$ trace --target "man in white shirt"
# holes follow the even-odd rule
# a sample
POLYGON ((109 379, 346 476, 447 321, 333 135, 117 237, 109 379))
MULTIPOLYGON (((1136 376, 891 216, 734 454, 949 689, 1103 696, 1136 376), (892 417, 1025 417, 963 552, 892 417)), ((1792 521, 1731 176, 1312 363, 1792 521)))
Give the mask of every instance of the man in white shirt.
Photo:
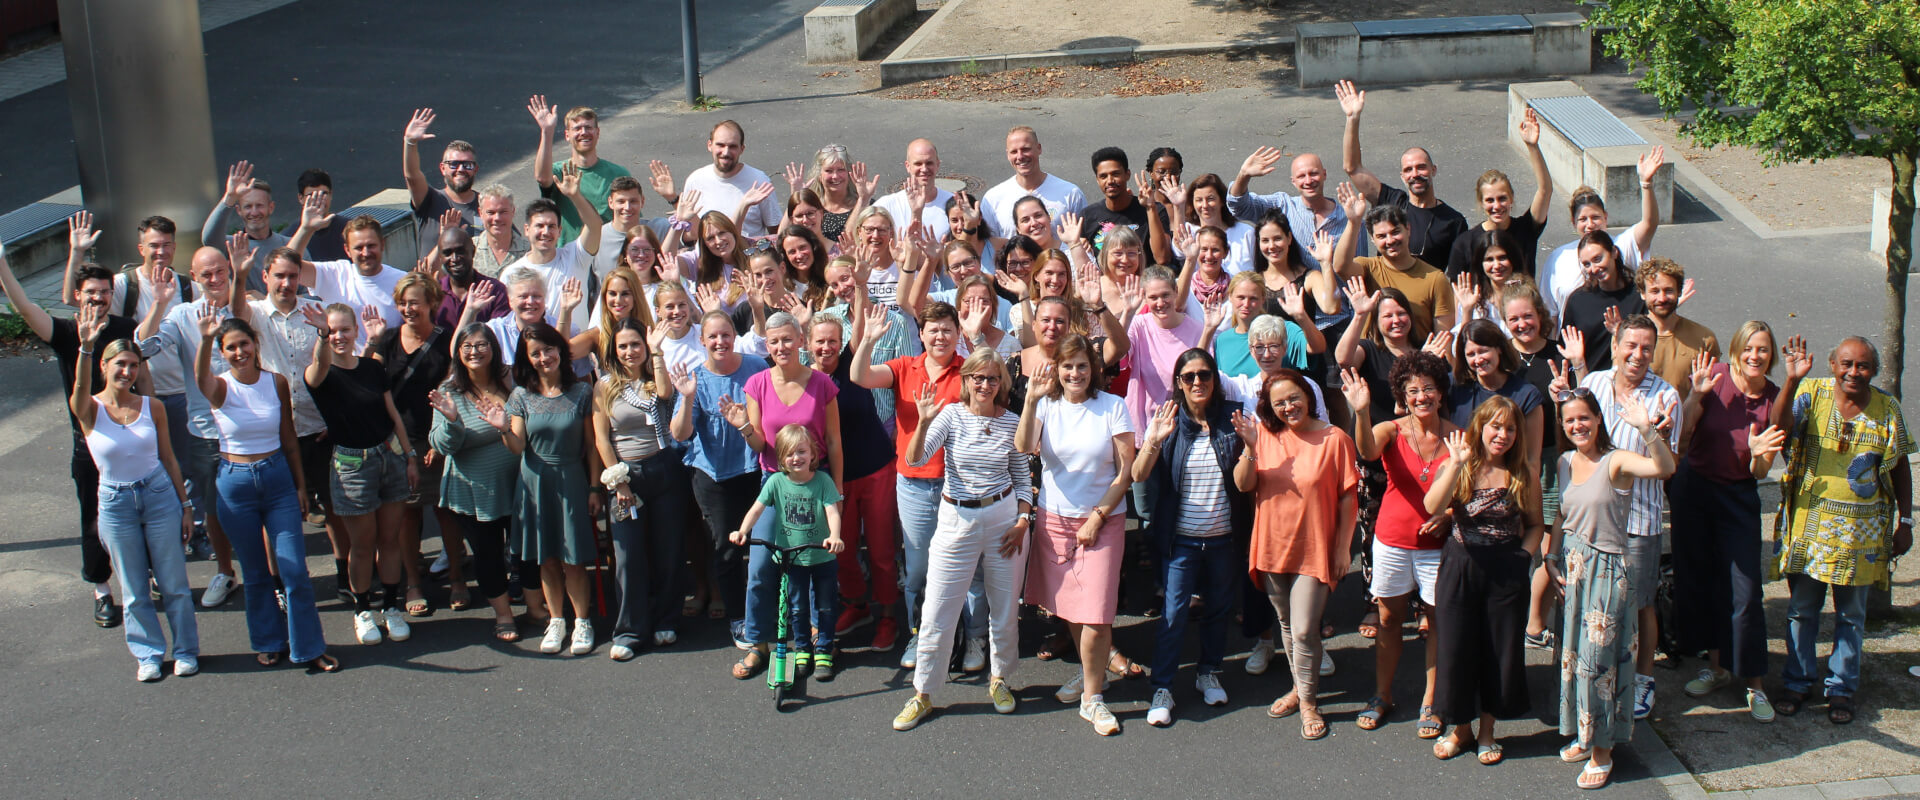
POLYGON ((904 165, 909 175, 903 188, 875 200, 874 205, 888 211, 895 223, 895 236, 906 236, 913 220, 916 207, 923 227, 935 241, 943 241, 951 229, 945 206, 953 197, 953 193, 937 186, 935 182, 940 166, 937 150, 930 140, 919 138, 909 143, 904 165))
POLYGON ((777 227, 784 215, 771 193, 772 183, 767 174, 740 161, 745 140, 743 128, 734 120, 723 120, 710 131, 707 147, 713 162, 690 173, 681 191, 697 190, 701 199, 700 214, 716 210, 734 219, 742 236, 753 238, 765 237, 777 227), (745 204, 751 191, 759 198, 749 206, 745 204), (765 188, 755 193, 755 187, 765 183, 765 188))
POLYGON ((1008 239, 1016 232, 1014 224, 1014 205, 1022 198, 1030 195, 1039 198, 1045 205, 1050 217, 1057 219, 1061 213, 1076 211, 1087 204, 1082 191, 1072 183, 1042 170, 1040 165, 1041 145, 1034 130, 1027 126, 1015 126, 1006 135, 1006 157, 1015 174, 986 192, 980 200, 981 214, 995 239, 1008 239))
MULTIPOLYGON (((581 214, 583 226, 578 237, 563 246, 559 245, 562 229, 558 205, 544 198, 532 202, 527 209, 525 227, 531 247, 527 255, 507 267, 505 276, 523 267, 537 274, 545 281, 545 297, 562 298, 566 282, 576 280, 581 292, 592 295, 595 284, 592 265, 601 247, 601 222, 580 190, 580 173, 569 163, 557 183, 558 191, 570 200, 581 214)), ((569 337, 577 335, 582 327, 579 320, 568 320, 569 324, 562 332, 569 337)), ((561 319, 556 308, 549 307, 545 316, 549 324, 559 326, 561 319)))
MULTIPOLYGON (((303 260, 299 280, 324 304, 340 303, 361 311, 370 306, 376 309, 390 327, 397 327, 401 321, 393 296, 394 287, 406 273, 383 263, 384 237, 379 221, 370 216, 362 215, 349 221, 345 229, 345 239, 349 259, 316 263, 303 260)), ((333 215, 323 214, 321 205, 310 198, 303 206, 301 226, 288 247, 298 252, 303 251, 312 234, 329 226, 333 215)), ((355 351, 364 351, 368 340, 367 329, 361 326, 355 351)))

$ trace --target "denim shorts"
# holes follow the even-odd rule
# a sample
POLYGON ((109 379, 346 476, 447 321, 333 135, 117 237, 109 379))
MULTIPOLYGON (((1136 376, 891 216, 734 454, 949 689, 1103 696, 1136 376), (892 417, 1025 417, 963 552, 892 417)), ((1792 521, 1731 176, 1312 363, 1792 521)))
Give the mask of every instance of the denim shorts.
POLYGON ((354 516, 371 513, 386 503, 399 502, 408 497, 409 489, 406 472, 407 462, 404 457, 382 445, 364 449, 335 446, 332 459, 330 486, 334 513, 344 516, 354 516))

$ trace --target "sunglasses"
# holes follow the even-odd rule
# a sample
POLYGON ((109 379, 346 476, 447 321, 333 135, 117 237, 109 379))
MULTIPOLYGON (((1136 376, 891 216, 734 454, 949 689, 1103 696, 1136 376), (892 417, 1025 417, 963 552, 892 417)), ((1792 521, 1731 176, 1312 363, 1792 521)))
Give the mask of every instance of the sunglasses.
POLYGON ((1577 387, 1570 390, 1564 390, 1557 393, 1554 398, 1556 403, 1563 403, 1575 397, 1590 398, 1594 397, 1593 391, 1585 387, 1577 387))
POLYGON ((1177 377, 1182 382, 1190 385, 1213 380, 1215 376, 1215 372, 1211 370, 1203 370, 1205 369, 1180 373, 1177 377))
POLYGON ((755 255, 764 252, 772 252, 774 243, 770 240, 761 240, 745 249, 743 253, 748 256, 755 255))
POLYGON ((440 163, 451 170, 458 171, 477 171, 477 162, 472 160, 447 160, 440 163))

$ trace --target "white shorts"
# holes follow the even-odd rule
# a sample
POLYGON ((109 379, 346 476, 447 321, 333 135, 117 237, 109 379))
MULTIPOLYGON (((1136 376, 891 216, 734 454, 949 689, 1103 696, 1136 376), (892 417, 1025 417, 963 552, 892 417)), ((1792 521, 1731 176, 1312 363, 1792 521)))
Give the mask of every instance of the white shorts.
POLYGON ((1387 544, 1376 538, 1373 544, 1371 594, 1376 598, 1389 598, 1407 595, 1418 589, 1420 599, 1429 606, 1435 605, 1435 591, 1438 570, 1442 560, 1442 549, 1422 550, 1406 549, 1387 544))

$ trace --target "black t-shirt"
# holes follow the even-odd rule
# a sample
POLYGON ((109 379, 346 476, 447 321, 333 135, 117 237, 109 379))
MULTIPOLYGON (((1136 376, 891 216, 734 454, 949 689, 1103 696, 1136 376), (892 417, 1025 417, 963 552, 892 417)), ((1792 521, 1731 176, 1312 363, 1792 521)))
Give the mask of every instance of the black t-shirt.
POLYGON ((428 393, 446 380, 452 361, 447 347, 448 335, 447 328, 436 326, 427 341, 411 354, 406 354, 400 342, 399 328, 389 328, 373 341, 372 348, 384 361, 387 381, 411 445, 423 451, 433 412, 428 402, 428 393))
POLYGON ((483 234, 479 226, 478 209, 479 198, 477 194, 471 202, 459 203, 452 200, 443 190, 433 189, 428 192, 424 202, 412 208, 417 221, 416 242, 418 251, 413 258, 423 257, 436 247, 440 232, 439 217, 449 209, 458 209, 470 233, 476 238, 483 234))
MULTIPOLYGON (((1540 352, 1530 355, 1516 351, 1519 357, 1515 376, 1520 377, 1535 388, 1546 401, 1543 431, 1543 454, 1557 452, 1557 433, 1558 429, 1557 404, 1549 391, 1553 378, 1553 370, 1555 366, 1565 367, 1565 359, 1559 355, 1556 343, 1550 340, 1540 352)), ((1543 455, 1543 464, 1547 462, 1543 455)))
POLYGON ((832 377, 839 391, 837 396, 843 457, 843 479, 849 481, 870 476, 893 462, 895 456, 891 433, 882 424, 877 412, 872 391, 854 384, 850 378, 851 348, 843 350, 832 377))
POLYGON ((1408 248, 1413 256, 1430 264, 1448 263, 1456 239, 1467 231, 1468 223, 1462 214, 1442 201, 1433 208, 1422 208, 1412 204, 1409 194, 1403 190, 1382 185, 1375 205, 1401 207, 1407 216, 1409 228, 1408 248))
POLYGON ((1647 308, 1634 283, 1628 282, 1617 291, 1608 291, 1592 286, 1579 288, 1568 296, 1562 315, 1561 324, 1579 329, 1584 337, 1587 369, 1592 372, 1611 368, 1611 338, 1604 325, 1605 309, 1617 307, 1621 318, 1647 313, 1647 308))
MULTIPOLYGON (((344 241, 347 218, 343 215, 334 215, 333 221, 328 227, 317 232, 310 238, 307 248, 307 255, 310 261, 318 262, 344 260, 348 259, 344 241)), ((436 238, 430 241, 438 242, 436 238)))
MULTIPOLYGON (((1545 221, 1535 220, 1529 211, 1513 218, 1506 231, 1519 241, 1521 252, 1513 257, 1516 272, 1538 280, 1536 265, 1539 241, 1546 225, 1545 221)), ((1450 280, 1473 267, 1473 251, 1485 238, 1488 231, 1481 225, 1473 225, 1466 232, 1455 239, 1447 262, 1446 275, 1450 280)))
POLYGON ((1080 211, 1082 222, 1079 235, 1093 244, 1105 225, 1125 226, 1133 228, 1141 240, 1146 263, 1154 263, 1150 242, 1150 223, 1147 208, 1135 198, 1123 211, 1116 212, 1107 208, 1105 201, 1101 199, 1091 203, 1080 211))
MULTIPOLYGON (((61 376, 64 391, 69 397, 73 391, 77 375, 76 369, 81 357, 79 351, 81 345, 76 325, 72 319, 53 317, 49 345, 55 354, 61 376)), ((121 339, 134 339, 138 324, 130 318, 109 314, 104 329, 92 347, 94 354, 88 357, 91 385, 97 393, 104 385, 105 379, 97 361, 100 351, 107 343, 121 339)), ((68 419, 74 430, 79 431, 78 420, 69 412, 68 419)))
POLYGON ((393 423, 386 411, 385 397, 389 384, 385 367, 377 360, 362 357, 353 369, 344 369, 337 365, 331 366, 321 384, 306 383, 310 394, 327 427, 328 438, 337 446, 361 449, 376 447, 384 443, 393 433, 393 423))
POLYGON ((1389 373, 1398 359, 1392 352, 1369 339, 1362 339, 1359 344, 1366 357, 1358 371, 1368 386, 1370 393, 1370 422, 1375 423, 1397 419, 1400 415, 1396 410, 1397 403, 1389 378, 1389 373))

